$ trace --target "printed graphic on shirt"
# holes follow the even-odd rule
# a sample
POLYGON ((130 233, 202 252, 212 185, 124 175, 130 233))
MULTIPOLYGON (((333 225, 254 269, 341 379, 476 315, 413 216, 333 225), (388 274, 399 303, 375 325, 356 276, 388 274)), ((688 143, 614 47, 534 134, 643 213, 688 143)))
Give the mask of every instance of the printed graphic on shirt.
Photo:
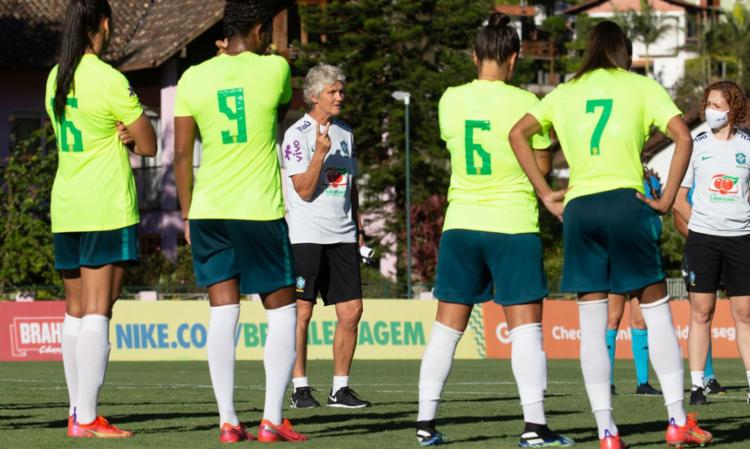
POLYGON ((714 192, 710 197, 712 202, 733 202, 737 200, 738 187, 737 184, 740 178, 731 176, 724 174, 714 174, 711 183, 709 187, 709 191, 714 192))

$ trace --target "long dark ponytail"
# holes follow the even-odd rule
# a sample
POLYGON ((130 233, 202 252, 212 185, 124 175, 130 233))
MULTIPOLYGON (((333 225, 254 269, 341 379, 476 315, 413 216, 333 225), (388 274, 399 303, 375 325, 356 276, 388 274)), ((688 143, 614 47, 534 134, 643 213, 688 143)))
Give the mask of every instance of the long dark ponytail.
POLYGON ((68 7, 63 24, 61 45, 60 46, 54 103, 54 112, 59 121, 64 117, 67 96, 73 86, 74 73, 86 50, 91 45, 90 36, 98 31, 102 18, 111 18, 111 9, 107 0, 71 0, 68 7))

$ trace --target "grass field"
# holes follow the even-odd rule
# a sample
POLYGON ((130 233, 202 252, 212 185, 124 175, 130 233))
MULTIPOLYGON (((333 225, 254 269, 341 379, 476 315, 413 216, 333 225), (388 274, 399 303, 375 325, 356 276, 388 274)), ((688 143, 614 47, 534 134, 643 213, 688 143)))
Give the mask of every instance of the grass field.
MULTIPOLYGON (((67 398, 61 363, 0 363, 0 449, 87 448, 218 448, 218 418, 205 362, 112 362, 100 398, 100 412, 111 418, 113 422, 138 434, 129 440, 70 440, 65 437, 67 398)), ((413 427, 416 414, 418 361, 358 361, 352 373, 353 387, 365 398, 374 402, 373 408, 351 411, 338 409, 290 410, 286 413, 298 429, 311 437, 305 448, 371 448, 384 449, 417 448, 413 427)), ((515 448, 522 421, 509 361, 456 361, 439 414, 439 427, 449 438, 454 448, 515 448)), ((593 418, 590 413, 577 361, 550 361, 548 370, 550 378, 547 405, 550 426, 576 440, 581 448, 598 447, 593 418)), ((701 422, 717 436, 716 445, 722 448, 750 448, 750 406, 745 401, 746 388, 743 368, 737 360, 717 360, 717 376, 730 390, 725 397, 712 396, 713 403, 699 408, 701 422)), ((661 397, 641 397, 630 394, 634 389, 634 376, 631 361, 617 361, 616 381, 620 394, 613 399, 619 428, 632 448, 664 447, 665 413, 661 397)), ((255 430, 261 416, 263 373, 260 362, 238 362, 236 404, 240 418, 255 430)), ((322 403, 330 386, 331 362, 311 362, 309 376, 322 403)), ((240 447, 250 445, 258 447, 260 443, 240 443, 240 447)))

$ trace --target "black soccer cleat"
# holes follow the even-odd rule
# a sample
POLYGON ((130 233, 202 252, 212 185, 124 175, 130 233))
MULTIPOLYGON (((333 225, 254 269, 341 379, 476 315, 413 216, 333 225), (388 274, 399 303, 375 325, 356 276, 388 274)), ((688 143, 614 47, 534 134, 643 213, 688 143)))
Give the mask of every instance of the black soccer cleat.
POLYGON ((320 403, 312 396, 312 387, 299 387, 301 388, 296 388, 291 398, 291 408, 296 408, 300 409, 320 407, 320 403))
POLYGON ((662 395, 662 392, 658 390, 653 387, 648 383, 638 384, 635 395, 654 396, 658 396, 662 395))
POLYGON ((371 403, 360 398, 356 392, 348 387, 342 387, 334 394, 328 394, 327 406, 331 407, 346 408, 361 408, 370 407, 371 403))
POLYGON ((525 429, 519 440, 518 446, 522 448, 536 448, 559 447, 569 447, 575 444, 573 440, 559 434, 549 429, 548 425, 543 425, 531 423, 525 423, 525 429))
POLYGON ((715 378, 711 378, 705 383, 704 390, 706 394, 714 394, 722 395, 726 394, 726 388, 722 387, 719 383, 715 378))
POLYGON ((690 405, 704 405, 708 403, 708 401, 704 393, 704 389, 701 387, 694 387, 691 389, 690 400, 690 405))
POLYGON ((617 395, 616 389, 614 384, 611 384, 610 388, 610 392, 611 396, 617 395))
POLYGON ((424 447, 431 446, 436 446, 446 444, 448 441, 444 435, 436 430, 435 425, 435 420, 428 421, 418 421, 417 424, 416 434, 419 444, 424 447))

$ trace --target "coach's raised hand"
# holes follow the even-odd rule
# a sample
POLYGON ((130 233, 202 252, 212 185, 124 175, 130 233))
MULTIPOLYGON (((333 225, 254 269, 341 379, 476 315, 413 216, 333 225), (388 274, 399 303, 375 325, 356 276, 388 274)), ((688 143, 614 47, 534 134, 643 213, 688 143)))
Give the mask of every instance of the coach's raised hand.
POLYGON ((324 158, 327 154, 331 147, 331 140, 328 134, 331 124, 330 120, 323 128, 321 132, 320 125, 315 126, 316 134, 316 142, 315 153, 313 157, 324 158))

